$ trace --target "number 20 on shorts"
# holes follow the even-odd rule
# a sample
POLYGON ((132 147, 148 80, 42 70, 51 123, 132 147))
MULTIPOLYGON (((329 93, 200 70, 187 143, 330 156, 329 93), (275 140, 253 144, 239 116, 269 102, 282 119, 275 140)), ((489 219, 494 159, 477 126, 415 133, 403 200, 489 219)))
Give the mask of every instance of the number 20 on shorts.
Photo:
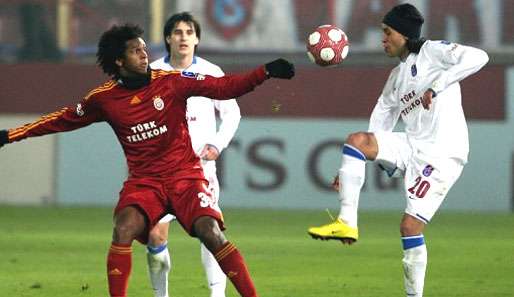
POLYGON ((427 192, 430 188, 430 182, 426 180, 422 180, 421 176, 418 176, 415 181, 415 183, 412 187, 408 188, 408 192, 409 192, 414 195, 418 198, 424 198, 427 192))

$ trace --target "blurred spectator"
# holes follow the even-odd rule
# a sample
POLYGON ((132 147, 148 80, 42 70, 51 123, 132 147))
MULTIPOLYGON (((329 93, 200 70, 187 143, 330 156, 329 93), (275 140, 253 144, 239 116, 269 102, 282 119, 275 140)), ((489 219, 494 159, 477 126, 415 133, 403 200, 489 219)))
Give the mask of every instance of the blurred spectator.
POLYGON ((57 48, 55 35, 49 30, 48 25, 45 21, 45 17, 46 9, 44 5, 36 2, 21 3, 18 9, 21 23, 21 29, 24 39, 24 43, 18 53, 18 61, 62 61, 62 52, 57 48))

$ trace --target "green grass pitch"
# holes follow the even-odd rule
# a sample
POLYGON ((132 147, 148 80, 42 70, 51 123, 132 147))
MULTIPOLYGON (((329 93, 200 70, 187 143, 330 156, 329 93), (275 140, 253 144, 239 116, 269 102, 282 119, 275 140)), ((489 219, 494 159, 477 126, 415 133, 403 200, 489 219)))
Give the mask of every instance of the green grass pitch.
MULTIPOLYGON (((329 222, 324 210, 317 211, 226 209, 227 237, 238 246, 246 259, 260 296, 286 297, 337 296, 365 297, 374 296, 404 296, 401 263, 402 255, 398 229, 401 212, 363 212, 360 216, 360 241, 352 247, 344 246, 336 241, 313 241, 306 233, 306 227, 329 222)), ((105 262, 111 236, 111 208, 49 208, 0 206, 0 296, 30 297, 107 296, 105 262)), ((425 286, 425 296, 501 297, 514 296, 514 215, 504 214, 450 213, 442 211, 434 219, 425 232, 429 255, 429 263, 425 286)), ((175 222, 170 235, 170 248, 174 265, 170 278, 170 296, 205 297, 209 295, 200 259, 199 243, 185 234, 175 222)), ((128 296, 153 297, 147 276, 144 246, 134 243, 133 267, 128 296)), ((230 283, 227 290, 227 297, 238 296, 230 283)))

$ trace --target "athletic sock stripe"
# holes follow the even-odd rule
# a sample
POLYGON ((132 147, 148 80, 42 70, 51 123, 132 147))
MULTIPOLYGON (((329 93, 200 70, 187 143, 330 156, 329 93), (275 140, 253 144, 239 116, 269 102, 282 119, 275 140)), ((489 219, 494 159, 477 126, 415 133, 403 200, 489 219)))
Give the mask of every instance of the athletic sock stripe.
POLYGON ((234 247, 230 249, 225 252, 226 253, 221 254, 217 254, 215 258, 216 258, 217 261, 221 261, 223 259, 235 250, 237 249, 234 247))
POLYGON ((126 247, 122 246, 111 245, 110 250, 110 252, 117 254, 128 254, 132 253, 132 247, 130 246, 126 247))
POLYGON ((156 247, 154 247, 147 245, 147 251, 152 254, 157 254, 163 251, 167 248, 167 243, 165 243, 156 247))
POLYGON ((342 152, 344 156, 345 155, 351 156, 358 159, 359 159, 363 161, 366 161, 366 157, 365 156, 361 151, 354 147, 350 145, 346 144, 344 144, 342 152))
POLYGON ((132 254, 132 251, 117 251, 110 249, 110 252, 111 254, 124 255, 132 254))
POLYGON ((231 243, 227 244, 224 248, 217 253, 216 252, 215 258, 218 262, 222 260, 224 258, 229 254, 235 250, 236 250, 236 246, 231 243))
POLYGON ((122 250, 130 250, 133 248, 130 246, 121 246, 111 245, 111 249, 122 250))
POLYGON ((119 244, 111 243, 111 247, 119 248, 124 249, 128 249, 132 248, 131 244, 119 244))
POLYGON ((123 252, 130 251, 133 249, 130 247, 117 247, 111 246, 111 250, 116 251, 121 251, 123 252))
POLYGON ((130 251, 127 252, 115 251, 111 249, 110 252, 111 254, 122 255, 129 255, 133 253, 130 251))
POLYGON ((425 244, 423 235, 419 235, 421 236, 416 236, 402 237, 402 241, 403 249, 405 250, 417 247, 425 244))
POLYGON ((224 258, 229 254, 235 250, 237 248, 233 245, 229 245, 231 246, 228 246, 224 249, 221 251, 217 253, 215 257, 218 261, 223 259, 224 258))
POLYGON ((110 249, 111 254, 112 253, 119 254, 129 254, 133 251, 122 251, 110 249))
POLYGON ((410 236, 406 236, 402 237, 402 239, 406 239, 419 238, 424 238, 424 235, 422 234, 420 235, 410 236))
POLYGON ((220 254, 225 252, 224 251, 230 248, 232 244, 230 242, 228 243, 217 252, 216 254, 220 254))

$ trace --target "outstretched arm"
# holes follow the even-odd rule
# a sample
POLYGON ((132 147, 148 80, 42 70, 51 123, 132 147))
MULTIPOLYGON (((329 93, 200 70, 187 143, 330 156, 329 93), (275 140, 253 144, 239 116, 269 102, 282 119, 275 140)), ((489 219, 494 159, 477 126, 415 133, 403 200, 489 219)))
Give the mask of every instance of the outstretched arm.
POLYGON ((15 128, 0 131, 0 147, 6 144, 22 140, 26 138, 74 130, 83 127, 100 120, 99 116, 95 113, 91 112, 85 115, 83 109, 85 105, 84 101, 80 104, 78 104, 76 108, 67 107, 55 112, 43 116, 34 122, 15 128))
POLYGON ((266 79, 271 78, 290 79, 295 75, 294 65, 283 59, 278 59, 257 68, 250 72, 233 75, 229 75, 217 78, 198 74, 190 78, 182 78, 183 83, 176 87, 181 89, 184 98, 195 96, 201 96, 223 100, 239 97, 253 90, 259 85, 263 83, 266 79))

